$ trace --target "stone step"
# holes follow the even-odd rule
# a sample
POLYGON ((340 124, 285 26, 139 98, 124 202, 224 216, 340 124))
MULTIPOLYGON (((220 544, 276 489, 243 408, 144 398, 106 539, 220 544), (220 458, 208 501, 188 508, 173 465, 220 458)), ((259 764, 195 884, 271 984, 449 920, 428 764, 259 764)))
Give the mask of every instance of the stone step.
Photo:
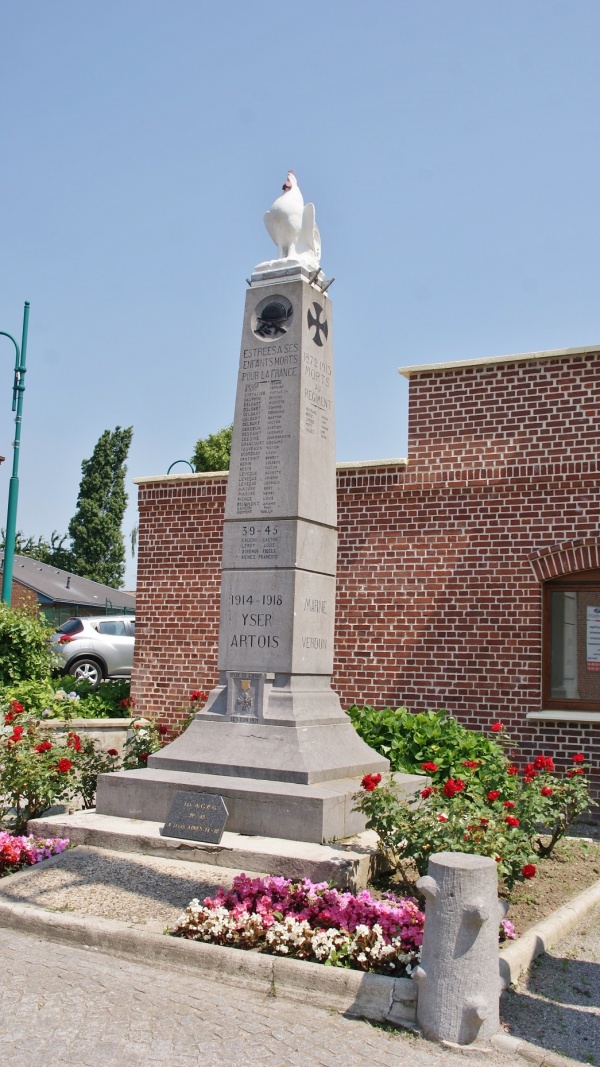
POLYGON ((29 822, 28 831, 36 836, 49 837, 68 837, 73 844, 89 845, 120 852, 139 853, 221 867, 255 871, 294 879, 308 878, 315 882, 330 881, 338 886, 356 891, 365 887, 379 863, 377 836, 373 831, 366 831, 344 842, 324 845, 267 837, 251 836, 225 831, 219 844, 190 841, 162 836, 160 832, 163 823, 104 815, 88 810, 74 813, 46 816, 29 822))

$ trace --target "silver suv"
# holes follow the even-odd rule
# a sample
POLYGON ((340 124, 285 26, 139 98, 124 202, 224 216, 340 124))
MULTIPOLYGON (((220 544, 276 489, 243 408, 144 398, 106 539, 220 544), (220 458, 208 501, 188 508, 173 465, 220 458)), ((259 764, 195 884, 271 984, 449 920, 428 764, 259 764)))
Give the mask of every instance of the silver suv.
POLYGON ((68 620, 58 628, 51 638, 52 645, 57 655, 59 669, 80 680, 87 679, 95 689, 103 679, 110 677, 129 677, 132 669, 135 634, 135 617, 111 615, 107 616, 75 617, 68 620))

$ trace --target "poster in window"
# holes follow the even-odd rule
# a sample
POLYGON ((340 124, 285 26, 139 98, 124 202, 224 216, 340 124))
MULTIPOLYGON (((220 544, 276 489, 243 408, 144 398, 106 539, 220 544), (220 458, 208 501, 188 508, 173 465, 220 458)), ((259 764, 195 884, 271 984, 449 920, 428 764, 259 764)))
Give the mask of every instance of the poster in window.
POLYGON ((586 654, 588 671, 600 671, 600 606, 595 606, 587 605, 587 612, 586 654))

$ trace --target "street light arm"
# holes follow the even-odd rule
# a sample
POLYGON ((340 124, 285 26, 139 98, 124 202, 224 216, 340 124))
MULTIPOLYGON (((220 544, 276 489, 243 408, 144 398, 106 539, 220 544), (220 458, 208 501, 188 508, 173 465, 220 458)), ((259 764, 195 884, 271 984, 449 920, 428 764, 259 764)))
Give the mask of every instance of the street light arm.
POLYGON ((0 330, 0 336, 5 336, 13 342, 16 351, 13 393, 12 410, 15 411, 17 404, 17 394, 19 389, 24 390, 24 382, 21 386, 21 376, 25 371, 25 366, 21 367, 21 351, 17 342, 13 336, 5 331, 0 330))

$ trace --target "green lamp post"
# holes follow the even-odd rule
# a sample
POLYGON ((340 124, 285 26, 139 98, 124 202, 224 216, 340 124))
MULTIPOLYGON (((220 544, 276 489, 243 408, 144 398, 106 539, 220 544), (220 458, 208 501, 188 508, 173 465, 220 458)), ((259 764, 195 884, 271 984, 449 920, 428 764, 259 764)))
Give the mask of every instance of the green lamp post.
POLYGON ((12 411, 16 411, 15 422, 15 435, 13 445, 13 466, 9 489, 2 585, 2 601, 10 605, 11 600, 15 547, 17 508, 19 483, 18 476, 18 468, 23 398, 25 389, 26 353, 30 302, 25 302, 21 348, 12 335, 0 329, 0 335, 8 337, 14 344, 16 352, 13 391, 12 411))

